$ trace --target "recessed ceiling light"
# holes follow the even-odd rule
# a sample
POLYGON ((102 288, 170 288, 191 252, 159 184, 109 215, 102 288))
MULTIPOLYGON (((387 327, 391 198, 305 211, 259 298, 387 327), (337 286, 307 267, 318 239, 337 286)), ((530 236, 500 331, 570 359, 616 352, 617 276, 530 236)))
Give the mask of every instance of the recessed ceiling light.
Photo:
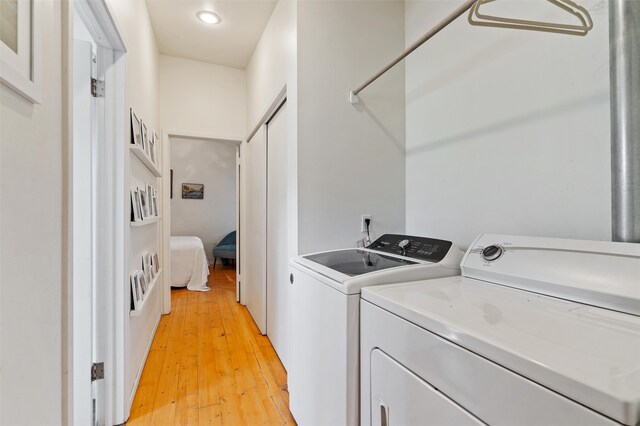
POLYGON ((202 21, 208 24, 217 24, 221 22, 221 18, 216 14, 212 12, 208 11, 201 11, 197 13, 198 18, 202 21))

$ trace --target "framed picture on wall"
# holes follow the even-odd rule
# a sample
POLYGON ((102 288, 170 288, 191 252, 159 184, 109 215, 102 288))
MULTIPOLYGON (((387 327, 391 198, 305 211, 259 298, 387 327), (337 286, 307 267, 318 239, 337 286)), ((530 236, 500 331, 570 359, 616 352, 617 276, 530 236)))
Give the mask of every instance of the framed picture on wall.
POLYGON ((153 205, 156 218, 157 217, 159 216, 158 203, 159 205, 158 198, 158 191, 154 189, 153 190, 153 205))
POLYGON ((142 257, 142 270, 144 277, 148 279, 150 278, 150 274, 149 267, 147 263, 147 258, 146 254, 143 254, 142 257))
POLYGON ((138 216, 138 207, 136 204, 136 193, 134 189, 132 189, 129 191, 131 194, 131 222, 137 222, 140 220, 140 216, 138 216))
POLYGON ((141 214, 142 220, 147 219, 145 218, 149 217, 148 202, 146 191, 146 187, 144 188, 138 188, 138 191, 140 200, 141 210, 141 214))
POLYGON ((138 273, 137 280, 139 281, 140 293, 140 302, 142 302, 147 291, 148 281, 149 283, 147 276, 143 273, 139 271, 138 273))
POLYGON ((141 147, 148 155, 148 145, 149 147, 147 128, 143 121, 141 120, 140 119, 141 125, 141 143, 142 143, 141 147))
POLYGON ((152 136, 151 153, 151 159, 153 163, 157 166, 159 166, 159 158, 158 154, 159 150, 159 139, 156 133, 154 131, 152 136))
POLYGON ((154 209, 153 200, 154 191, 153 187, 149 184, 146 184, 146 193, 148 204, 148 210, 149 216, 156 216, 156 213, 154 209))
POLYGON ((131 198, 131 221, 136 222, 143 220, 141 216, 139 196, 137 193, 137 189, 132 189, 130 190, 131 198))
POLYGON ((155 269, 155 270, 157 274, 160 270, 159 259, 157 251, 156 253, 153 253, 153 265, 155 269))
POLYGON ((43 57, 42 50, 41 29, 43 25, 40 21, 40 9, 43 2, 35 0, 0 0, 0 82, 13 90, 33 103, 41 104, 41 84, 42 72, 41 61, 43 57))
POLYGON ((156 138, 155 132, 152 132, 151 136, 149 139, 149 151, 148 153, 151 160, 153 164, 156 164, 155 154, 155 150, 156 138))
POLYGON ((142 301, 140 286, 138 275, 140 271, 134 271, 130 276, 131 285, 132 293, 133 309, 138 310, 139 309, 142 301))
POLYGON ((155 271, 152 264, 152 255, 151 253, 147 253, 146 255, 145 253, 144 259, 149 278, 150 281, 154 279, 156 275, 155 271))
POLYGON ((131 144, 137 145, 142 148, 142 141, 141 124, 140 120, 135 113, 131 107, 130 111, 131 123, 131 144))
POLYGON ((182 183, 182 199, 203 199, 204 189, 204 184, 188 183, 182 183))
POLYGON ((157 272, 154 266, 153 261, 153 253, 148 253, 148 262, 150 269, 152 277, 155 279, 157 275, 157 272))
POLYGON ((148 186, 147 189, 147 193, 149 205, 149 210, 150 216, 155 217, 156 213, 154 207, 154 200, 153 202, 154 193, 153 188, 152 188, 148 186))

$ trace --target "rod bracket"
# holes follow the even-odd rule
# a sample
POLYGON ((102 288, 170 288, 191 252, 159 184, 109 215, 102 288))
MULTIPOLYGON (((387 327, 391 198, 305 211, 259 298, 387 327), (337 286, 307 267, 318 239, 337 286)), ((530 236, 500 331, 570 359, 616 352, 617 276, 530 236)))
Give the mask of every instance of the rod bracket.
POLYGON ((349 94, 349 100, 351 104, 357 104, 359 101, 359 99, 357 95, 352 92, 354 91, 350 91, 349 94))

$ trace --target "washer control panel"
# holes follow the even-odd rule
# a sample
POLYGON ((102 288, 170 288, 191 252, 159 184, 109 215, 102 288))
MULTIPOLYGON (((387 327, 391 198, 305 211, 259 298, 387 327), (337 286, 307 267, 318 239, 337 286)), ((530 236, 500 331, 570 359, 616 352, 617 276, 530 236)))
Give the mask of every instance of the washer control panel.
POLYGON ((385 252, 433 262, 438 262, 442 260, 449 251, 452 245, 450 241, 405 235, 391 234, 385 234, 372 243, 368 248, 373 250, 385 252))

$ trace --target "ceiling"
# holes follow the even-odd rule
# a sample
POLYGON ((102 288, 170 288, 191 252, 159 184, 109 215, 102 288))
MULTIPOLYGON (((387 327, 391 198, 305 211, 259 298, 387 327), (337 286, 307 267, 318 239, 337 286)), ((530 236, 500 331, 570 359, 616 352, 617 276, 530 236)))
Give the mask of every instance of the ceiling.
POLYGON ((274 8, 278 0, 146 0, 147 5, 159 50, 163 54, 244 69, 247 65, 274 8), (220 15, 221 23, 214 25, 205 24, 197 18, 196 13, 202 10, 208 10, 220 15))

